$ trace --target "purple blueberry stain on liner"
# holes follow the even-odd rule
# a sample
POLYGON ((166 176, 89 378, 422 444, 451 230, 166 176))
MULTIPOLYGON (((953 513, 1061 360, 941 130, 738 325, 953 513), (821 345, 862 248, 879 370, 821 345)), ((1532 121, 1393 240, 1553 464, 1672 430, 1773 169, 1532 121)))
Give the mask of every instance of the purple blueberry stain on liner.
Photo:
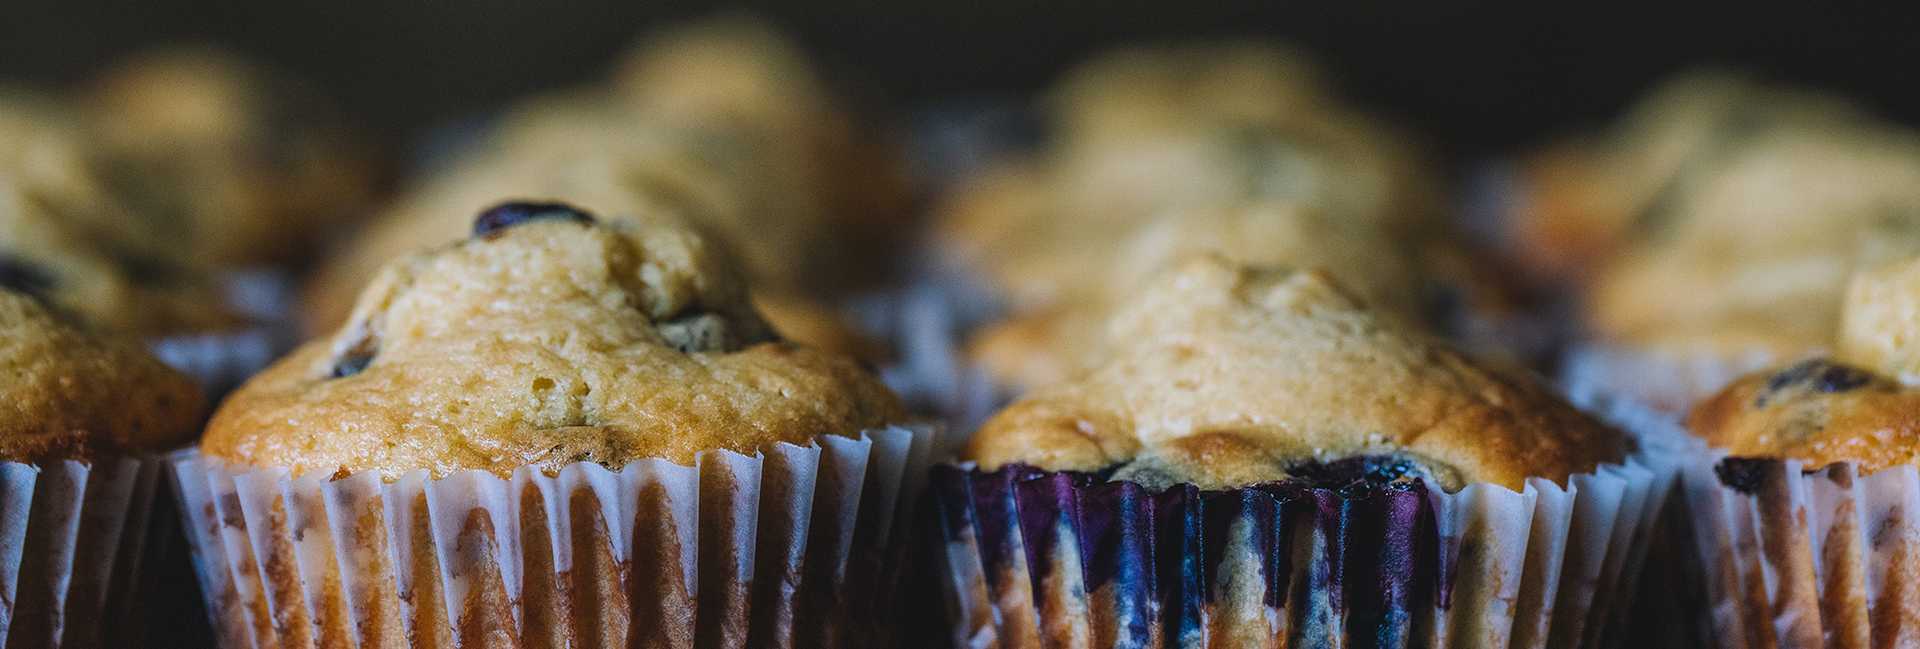
POLYGON ((529 222, 549 220, 566 221, 587 225, 596 224, 596 219, 586 211, 564 203, 550 202, 512 201, 499 204, 480 213, 475 219, 471 236, 489 239, 496 237, 506 229, 529 222))
POLYGON ((1199 630, 1234 523, 1247 522, 1266 583, 1265 602, 1297 620, 1297 630, 1313 625, 1345 634, 1356 646, 1401 646, 1418 634, 1415 611, 1448 607, 1448 587, 1431 500, 1413 465, 1387 455, 1299 467, 1300 478, 1231 490, 1203 492, 1188 484, 1154 492, 1134 484, 1108 481, 1113 472, 1049 472, 1013 465, 992 473, 970 472, 968 501, 989 576, 1004 571, 1014 544, 990 540, 995 519, 1017 518, 1033 585, 1036 589, 1052 574, 1056 544, 1077 542, 1088 593, 1102 592, 1126 637, 1148 637, 1140 624, 1159 624, 1158 638, 1180 638, 1199 630), (1326 540, 1319 550, 1291 547, 1303 528, 1326 540), (1305 569, 1305 578, 1295 579, 1292 571, 1305 569))

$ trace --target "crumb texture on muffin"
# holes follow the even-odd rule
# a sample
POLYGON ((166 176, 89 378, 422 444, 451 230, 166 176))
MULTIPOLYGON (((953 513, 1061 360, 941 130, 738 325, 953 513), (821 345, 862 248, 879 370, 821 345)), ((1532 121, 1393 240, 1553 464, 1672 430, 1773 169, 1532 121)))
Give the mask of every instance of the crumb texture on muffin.
POLYGON ((31 462, 71 459, 81 460, 167 450, 191 441, 204 405, 196 385, 128 341, 93 335, 63 320, 34 297, 0 287, 0 373, 7 377, 0 385, 0 460, 31 462))
POLYGON ((520 466, 592 461, 615 467, 646 457, 685 462, 704 449, 750 452, 775 442, 804 443, 821 434, 847 434, 903 419, 901 405, 877 380, 848 360, 773 339, 725 255, 692 230, 663 216, 603 221, 548 205, 495 208, 526 212, 450 247, 401 259, 387 267, 362 295, 349 320, 338 332, 303 347, 240 389, 217 411, 202 449, 217 457, 246 464, 325 473, 484 470, 504 474, 520 466))
POLYGON ((1210 255, 1189 260, 1147 285, 1109 322, 1101 363, 1072 380, 1037 390, 992 418, 972 440, 967 455, 987 469, 1018 462, 1053 470, 1096 471, 1119 467, 1118 475, 1150 483, 1191 482, 1212 489, 1288 478, 1296 469, 1357 456, 1395 456, 1413 459, 1438 484, 1449 489, 1480 481, 1516 488, 1535 475, 1563 482, 1570 475, 1623 459, 1629 444, 1620 433, 1582 414, 1530 378, 1476 365, 1460 354, 1373 311, 1323 273, 1246 268, 1210 255))
POLYGON ((1864 473, 1920 461, 1920 393, 1874 371, 1819 357, 1774 370, 1749 374, 1696 405, 1687 417, 1687 428, 1710 444, 1737 457, 1795 459, 1815 468, 1839 462, 1854 462, 1864 473))

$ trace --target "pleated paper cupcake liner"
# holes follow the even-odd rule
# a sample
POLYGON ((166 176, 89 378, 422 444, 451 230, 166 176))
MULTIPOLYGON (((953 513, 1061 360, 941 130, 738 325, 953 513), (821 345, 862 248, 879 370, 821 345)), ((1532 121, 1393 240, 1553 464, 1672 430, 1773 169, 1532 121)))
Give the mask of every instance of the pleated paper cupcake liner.
POLYGON ((704 452, 690 465, 641 459, 615 471, 590 462, 568 465, 553 475, 525 466, 504 479, 487 472, 465 471, 435 480, 418 471, 388 481, 366 472, 335 479, 274 469, 245 470, 190 451, 173 457, 188 533, 222 647, 854 647, 885 642, 901 598, 895 569, 907 521, 937 437, 935 429, 891 427, 853 437, 823 436, 807 447, 781 443, 750 456, 723 450, 704 452))
POLYGON ((0 647, 17 648, 145 647, 146 640, 121 623, 146 594, 141 593, 143 552, 150 539, 148 523, 163 462, 157 459, 121 459, 92 464, 72 460, 34 464, 0 462, 0 647))
POLYGON ((1730 358, 1707 356, 1684 357, 1595 343, 1578 346, 1568 351, 1562 369, 1560 382, 1571 399, 1578 403, 1621 401, 1636 402, 1652 410, 1678 417, 1696 402, 1713 394, 1744 374, 1774 366, 1785 359, 1758 351, 1730 358))
POLYGON ((1703 453, 1685 468, 1683 480, 1698 564, 1705 572, 1706 610, 1717 646, 1729 649, 1811 647, 1832 649, 1920 647, 1920 516, 1920 470, 1910 464, 1867 474, 1845 462, 1811 470, 1797 461, 1726 458, 1723 453, 1703 453))
POLYGON ((1570 478, 1566 487, 1532 478, 1519 493, 1493 484, 1473 484, 1455 493, 1360 483, 1336 490, 1281 483, 1206 492, 1187 484, 1160 491, 1089 475, 1012 467, 989 473, 951 465, 936 467, 931 490, 943 542, 947 596, 956 644, 968 647, 1598 647, 1627 617, 1634 585, 1675 472, 1658 458, 1640 457, 1570 478))

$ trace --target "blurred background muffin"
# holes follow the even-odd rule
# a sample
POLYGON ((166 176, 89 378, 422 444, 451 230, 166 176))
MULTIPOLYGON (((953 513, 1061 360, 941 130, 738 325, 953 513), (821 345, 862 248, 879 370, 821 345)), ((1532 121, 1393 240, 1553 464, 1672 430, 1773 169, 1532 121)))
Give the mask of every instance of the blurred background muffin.
POLYGON ((296 264, 309 258, 317 246, 363 215, 381 181, 380 160, 323 95, 264 66, 215 49, 183 47, 144 53, 105 72, 85 92, 86 124, 97 145, 101 175, 153 233, 154 253, 215 268, 296 264))

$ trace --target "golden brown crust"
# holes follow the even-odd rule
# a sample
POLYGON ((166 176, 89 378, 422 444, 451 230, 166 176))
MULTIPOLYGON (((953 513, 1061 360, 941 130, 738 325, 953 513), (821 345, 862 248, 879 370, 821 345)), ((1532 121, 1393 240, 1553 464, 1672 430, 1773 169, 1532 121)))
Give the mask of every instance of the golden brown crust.
POLYGON ((1322 268, 1353 288, 1370 304, 1410 323, 1419 320, 1421 278, 1408 260, 1412 252, 1375 227, 1302 205, 1268 202, 1184 210, 1119 232, 1090 228, 1076 234, 1078 246, 1059 245, 1057 253, 1006 260, 1003 269, 1037 279, 1023 283, 1030 287, 1040 285, 1039 277, 1052 277, 1059 285, 1047 291, 1058 296, 1051 305, 1034 308, 985 329, 969 342, 969 357, 1001 385, 1026 389, 1055 382, 1084 367, 1092 358, 1103 324, 1117 305, 1124 305, 1150 279, 1190 255, 1212 253, 1249 265, 1322 268))
POLYGON ((0 288, 0 374, 8 378, 0 384, 0 460, 38 462, 66 459, 86 460, 126 454, 159 452, 183 445, 192 439, 204 404, 197 387, 187 378, 173 372, 130 341, 92 336, 60 320, 34 298, 0 288))
POLYGON ((972 440, 967 456, 989 468, 1016 461, 1062 470, 1096 470, 1123 464, 1213 488, 1283 478, 1291 464, 1373 454, 1398 454, 1419 460, 1439 483, 1451 489, 1467 482, 1490 482, 1518 489, 1528 476, 1557 480, 1624 458, 1628 443, 1619 433, 1578 412, 1531 379, 1481 368, 1444 346, 1371 311, 1321 273, 1250 270, 1211 256, 1188 262, 1144 288, 1109 324, 1103 362, 1071 381, 1040 389, 993 417, 972 440))
POLYGON ((202 447, 210 455, 249 465, 287 467, 299 473, 377 470, 389 475, 420 469, 439 475, 464 468, 506 473, 524 464, 551 467, 578 460, 615 466, 653 456, 683 462, 704 449, 751 451, 774 442, 804 443, 820 434, 847 434, 903 419, 898 399, 851 361, 787 343, 773 342, 725 258, 694 231, 653 214, 592 224, 562 218, 531 221, 392 264, 373 282, 340 332, 309 344, 242 387, 217 412, 202 447))
POLYGON ((143 218, 166 222, 164 253, 205 264, 222 265, 277 262, 309 252, 313 243, 347 220, 372 197, 377 176, 369 153, 312 89, 216 49, 182 48, 152 52, 130 60, 105 74, 92 89, 87 107, 107 177, 143 218))
POLYGON ((1920 461, 1920 392, 1871 371, 1825 359, 1813 359, 1782 368, 1747 375, 1694 407, 1687 417, 1687 427, 1712 445, 1736 456, 1795 459, 1812 468, 1838 462, 1855 462, 1864 473, 1920 461))

